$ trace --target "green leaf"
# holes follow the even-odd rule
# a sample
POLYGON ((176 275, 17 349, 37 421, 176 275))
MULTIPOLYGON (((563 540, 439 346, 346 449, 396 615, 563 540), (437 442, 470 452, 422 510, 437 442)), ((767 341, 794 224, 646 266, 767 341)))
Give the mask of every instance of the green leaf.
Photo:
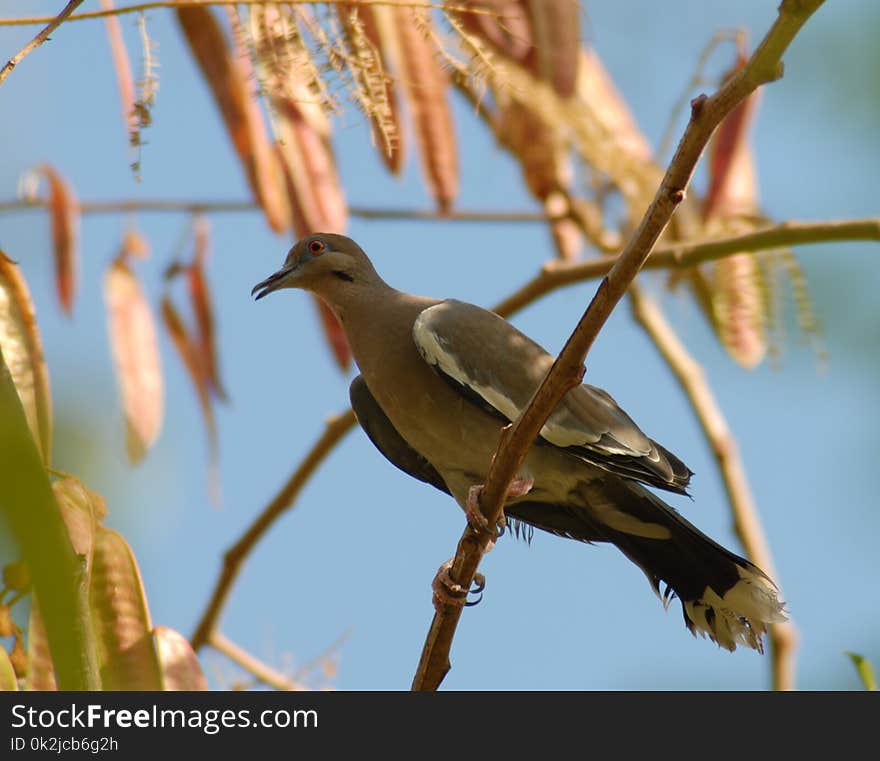
POLYGON ((109 690, 162 690, 162 683, 158 659, 153 640, 147 603, 136 561, 129 545, 119 533, 100 524, 95 531, 89 595, 103 687, 109 690))
POLYGON ((877 691, 878 687, 871 663, 867 659, 860 655, 852 652, 848 652, 844 653, 849 657, 855 667, 865 689, 869 691, 877 691))
POLYGON ((0 691, 18 691, 18 684, 14 669, 5 648, 0 647, 0 691))
POLYGON ((59 687, 68 690, 94 690, 100 688, 89 614, 87 576, 84 558, 75 551, 48 479, 42 455, 33 436, 13 375, 4 358, 5 348, 0 344, 0 497, 0 513, 32 575, 34 588, 39 600, 59 687))
POLYGON ((56 691, 57 687, 53 663, 48 640, 36 596, 32 596, 27 636, 27 671, 25 689, 31 691, 56 691))

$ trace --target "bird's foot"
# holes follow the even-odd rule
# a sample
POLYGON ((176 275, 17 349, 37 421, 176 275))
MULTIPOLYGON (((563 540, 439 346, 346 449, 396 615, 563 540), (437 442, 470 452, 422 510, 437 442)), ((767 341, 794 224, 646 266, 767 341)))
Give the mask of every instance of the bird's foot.
POLYGON ((470 487, 468 494, 465 511, 468 524, 473 530, 479 534, 487 534, 491 537, 486 549, 488 552, 494 545, 494 540, 500 537, 503 533, 505 522, 503 515, 494 528, 490 527, 488 521, 482 513, 479 502, 480 495, 484 489, 484 485, 478 484, 470 487))
MULTIPOLYGON (((491 540, 486 549, 488 553, 494 545, 494 540, 502 536, 507 522, 502 514, 495 528, 491 528, 481 510, 479 502, 480 495, 485 487, 481 484, 470 486, 465 510, 468 523, 475 532, 490 534, 491 540)), ((508 487, 507 498, 524 496, 530 492, 534 485, 534 479, 526 477, 514 479, 508 487)))
POLYGON ((450 573, 453 563, 452 558, 441 565, 432 583, 433 597, 433 603, 435 610, 439 613, 446 607, 469 607, 478 604, 482 599, 482 593, 485 588, 485 576, 480 573, 475 573, 472 588, 467 590, 452 579, 450 573), (472 601, 467 600, 468 594, 480 595, 477 599, 472 601))

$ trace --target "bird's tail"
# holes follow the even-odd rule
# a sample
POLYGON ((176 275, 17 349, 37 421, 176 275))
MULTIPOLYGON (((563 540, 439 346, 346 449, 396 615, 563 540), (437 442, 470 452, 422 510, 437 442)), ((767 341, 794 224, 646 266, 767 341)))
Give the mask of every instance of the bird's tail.
POLYGON ((700 633, 732 652, 739 643, 763 653, 762 638, 768 624, 787 620, 776 586, 757 566, 729 551, 705 535, 652 493, 637 483, 617 478, 607 478, 580 484, 579 491, 585 505, 510 504, 505 510, 508 515, 541 529, 583 541, 612 543, 642 569, 665 606, 676 595, 681 601, 686 626, 694 634, 700 633))

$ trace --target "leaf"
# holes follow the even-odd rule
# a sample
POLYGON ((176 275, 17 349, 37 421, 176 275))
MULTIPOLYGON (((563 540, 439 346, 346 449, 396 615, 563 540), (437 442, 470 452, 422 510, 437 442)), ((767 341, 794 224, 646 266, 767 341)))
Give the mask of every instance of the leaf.
MULTIPOLYGON (((738 215, 753 215, 758 208, 756 175, 749 140, 749 132, 757 110, 760 91, 756 90, 733 109, 713 134, 708 147, 709 186, 704 203, 703 214, 706 221, 738 215)), ((725 82, 746 65, 748 57, 741 41, 734 66, 724 76, 725 82)))
POLYGON ((121 249, 125 256, 142 260, 149 258, 150 248, 149 243, 143 235, 133 228, 128 228, 124 234, 121 249))
POLYGON ((370 120, 373 141, 379 151, 381 159, 392 174, 399 175, 405 162, 405 147, 403 125, 394 80, 388 73, 397 59, 392 13, 388 7, 351 4, 339 4, 337 10, 350 53, 349 68, 355 83, 354 97, 360 108, 370 120))
POLYGON ((533 70, 538 76, 551 84, 560 96, 567 98, 574 95, 580 49, 579 6, 576 0, 528 0, 527 4, 534 43, 532 49, 534 56, 533 70))
POLYGON ((69 185, 51 166, 44 164, 36 170, 45 177, 49 186, 48 206, 50 214, 54 256, 57 294, 63 311, 69 316, 72 312, 74 299, 78 284, 79 257, 78 246, 79 222, 79 205, 69 185))
MULTIPOLYGON (((347 206, 332 154, 329 123, 320 105, 320 93, 316 93, 309 55, 304 51, 301 37, 292 17, 282 15, 276 6, 254 6, 250 11, 250 26, 255 46, 256 56, 269 82, 272 107, 276 115, 274 127, 277 138, 276 151, 284 171, 294 230, 298 238, 316 232, 344 232, 347 225, 347 206)), ((341 326, 331 311, 319 302, 318 307, 322 328, 338 364, 345 370, 350 364, 351 354, 341 326)))
POLYGON ((41 453, 44 464, 50 463, 52 436, 52 414, 49 378, 33 306, 27 285, 17 265, 0 250, 0 350, 10 371, 24 410, 31 431, 41 453))
POLYGON ((175 348, 195 388, 208 435, 211 461, 215 460, 217 447, 216 428, 208 383, 203 361, 197 346, 180 315, 168 296, 162 298, 161 309, 163 322, 175 348))
POLYGON ((751 369, 761 362, 767 351, 764 289, 763 275, 753 254, 745 253, 730 256, 713 263, 712 307, 717 333, 723 345, 731 356, 743 367, 751 369))
MULTIPOLYGON (((749 142, 749 128, 754 116, 757 103, 757 93, 753 93, 733 110, 715 132, 709 143, 709 188, 704 202, 703 215, 707 231, 715 235, 742 233, 754 228, 759 212, 757 181, 752 151, 749 142)), ((719 260, 709 267, 711 274, 708 280, 711 293, 712 321, 721 342, 732 358, 742 366, 750 369, 759 364, 766 354, 768 346, 767 331, 768 318, 765 295, 768 285, 754 253, 742 253, 719 260)), ((747 57, 744 50, 740 48, 735 66, 726 76, 730 76, 746 64, 747 57)))
POLYGON ((0 647, 0 691, 18 691, 18 681, 10 658, 5 648, 0 647))
POLYGON ((111 351, 121 395, 126 427, 126 447, 129 459, 133 463, 139 462, 154 443, 161 429, 163 417, 163 378, 156 330, 152 311, 135 275, 129 267, 124 251, 111 262, 105 276, 104 293, 107 311, 111 351))
POLYGON ((167 691, 208 691, 207 681, 196 654, 185 637, 176 631, 165 626, 158 626, 153 629, 153 634, 160 667, 163 689, 167 691))
POLYGON ((190 6, 176 9, 177 16, 191 50, 211 90, 243 168, 255 198, 261 206, 272 230, 281 233, 290 226, 289 212, 284 202, 281 180, 258 105, 248 83, 248 63, 245 44, 239 33, 236 40, 237 48, 235 58, 229 47, 224 31, 210 9, 206 7, 190 6))
POLYGON ((186 268, 188 289, 196 324, 197 346, 210 388, 220 400, 227 401, 228 397, 223 387, 219 373, 213 311, 211 304, 209 288, 205 274, 205 265, 207 261, 210 229, 207 220, 200 216, 195 223, 195 256, 193 262, 186 268))
POLYGON ((852 652, 844 653, 849 657, 856 669, 860 679, 865 689, 869 691, 878 691, 878 684, 873 671, 872 665, 867 659, 860 655, 852 652))
MULTIPOLYGON (((126 134, 126 143, 130 141, 132 135, 136 133, 138 129, 137 116, 135 110, 135 87, 130 63, 120 25, 119 18, 113 15, 104 17, 119 91, 126 134)), ((114 9, 114 0, 101 0, 101 9, 109 11, 114 9)))
POLYGON ((276 104, 279 113, 276 128, 279 139, 278 150, 284 168, 295 233, 299 238, 314 232, 343 232, 347 226, 347 208, 329 145, 310 125, 293 101, 276 104))
POLYGON ((89 600, 96 639, 103 688, 107 690, 161 690, 162 686, 157 655, 152 638, 148 608, 137 564, 130 547, 119 533, 104 526, 98 526, 96 531, 89 591, 89 600))
POLYGON ((581 247, 582 237, 576 224, 567 216, 570 211, 568 200, 572 178, 572 171, 568 145, 559 129, 547 124, 522 103, 498 93, 497 138, 519 161, 525 182, 531 192, 544 206, 548 216, 558 218, 550 224, 551 232, 559 256, 564 260, 576 259, 581 247))
POLYGON ((400 54, 397 75, 404 87, 418 145, 423 173, 439 210, 443 213, 449 212, 458 193, 459 179, 457 152, 452 114, 448 98, 448 78, 437 57, 439 50, 434 38, 431 17, 423 8, 394 7, 400 54))
POLYGON ((469 6, 491 13, 478 13, 456 12, 455 15, 467 31, 480 37, 500 53, 522 65, 532 54, 533 43, 531 24, 524 0, 468 0, 456 5, 469 6))
POLYGON ((347 225, 347 207, 330 146, 330 124, 321 106, 322 97, 317 88, 313 64, 292 17, 282 15, 276 6, 253 6, 250 13, 251 29, 254 40, 255 54, 267 79, 272 109, 276 116, 273 124, 277 140, 276 149, 284 174, 294 230, 298 238, 314 232, 344 232, 347 225))
POLYGON ((639 127, 626 101, 620 94, 598 55, 593 48, 580 51, 580 62, 576 87, 580 100, 591 105, 591 111, 603 125, 606 131, 614 136, 616 147, 630 156, 633 160, 650 164, 653 156, 651 145, 639 127))
POLYGON ((94 537, 100 521, 106 514, 106 508, 103 498, 98 494, 88 489, 80 480, 73 477, 68 477, 55 481, 52 485, 53 492, 76 554, 86 557, 87 572, 91 565, 95 541, 94 537))
MULTIPOLYGON (((75 552, 85 558, 87 573, 91 571, 96 532, 100 521, 106 513, 106 508, 102 497, 89 489, 76 478, 68 477, 55 481, 52 485, 53 494, 75 552)), ((27 668, 26 689, 43 691, 57 689, 53 662, 36 594, 32 596, 27 641, 27 668)))
POLYGON ((39 608, 36 596, 32 594, 27 637, 27 673, 25 683, 25 689, 31 691, 56 691, 57 687, 54 668, 45 628, 39 608))
POLYGON ((568 156, 567 147, 560 131, 549 127, 525 105, 517 101, 507 99, 501 96, 499 100, 499 140, 520 162, 524 178, 529 189, 534 196, 542 201, 554 191, 570 185, 572 172, 568 156))

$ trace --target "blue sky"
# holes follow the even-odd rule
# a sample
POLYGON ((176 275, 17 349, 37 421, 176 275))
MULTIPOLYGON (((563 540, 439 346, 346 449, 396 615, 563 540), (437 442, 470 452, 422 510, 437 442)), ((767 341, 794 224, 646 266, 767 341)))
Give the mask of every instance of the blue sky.
MULTIPOLYGON (((107 498, 110 524, 124 531, 139 560, 154 622, 190 633, 213 585, 222 553, 270 499, 320 433, 326 417, 346 407, 349 377, 338 373, 319 335, 311 300, 293 291, 253 304, 249 289, 279 266, 291 240, 271 234, 257 212, 211 216, 213 254, 209 274, 216 301, 222 368, 232 401, 218 412, 222 506, 207 501, 205 437, 194 394, 166 337, 162 341, 167 416, 161 437, 144 464, 128 467, 100 288, 128 219, 115 215, 87 217, 82 224, 82 282, 74 318, 64 319, 54 299, 48 222, 41 212, 0 215, 0 246, 21 263, 36 302, 56 402, 56 467, 76 473, 107 498)), ((800 631, 798 683, 806 689, 857 688, 857 679, 842 651, 859 651, 880 664, 876 468, 878 400, 877 244, 858 243, 806 247, 797 252, 810 284, 830 358, 824 368, 789 316, 781 360, 747 372, 727 359, 688 298, 663 293, 660 278, 646 276, 684 340, 704 366, 738 441, 793 618, 800 631)), ((383 460, 359 431, 354 431, 332 455, 248 562, 224 615, 223 630, 232 639, 277 667, 304 665, 346 632, 332 684, 341 689, 405 689, 409 686, 431 618, 430 583, 438 565, 453 553, 464 519, 451 499, 402 475, 383 460)), ((465 612, 454 645, 446 689, 760 689, 769 685, 769 660, 750 651, 729 654, 685 631, 677 602, 665 613, 639 570, 615 551, 536 534, 531 546, 505 538, 483 563, 489 584, 482 604, 465 612)), ((20 173, 44 160, 59 168, 83 199, 142 198, 241 199, 248 191, 216 112, 169 12, 148 13, 149 34, 158 42, 160 89, 142 158, 143 183, 133 180, 103 22, 71 23, 24 61, 0 89, 0 199, 13 198, 20 173)), ((877 216, 880 112, 873 33, 879 19, 873 3, 831 2, 810 21, 786 58, 786 77, 764 92, 754 133, 763 208, 774 220, 877 216)), ((648 137, 656 143, 707 39, 717 30, 744 26, 756 42, 775 16, 770 4, 711 1, 658 6, 653 2, 588 3, 582 35, 594 44, 648 137)), ((551 253, 542 227, 351 220, 350 229, 387 281, 404 290, 491 305, 532 276, 551 253)), ((588 381, 609 390, 647 433, 681 456, 695 472, 693 499, 669 499, 695 524, 731 549, 739 550, 714 461, 678 387, 621 304, 588 358, 588 381)), ((369 147, 363 118, 351 106, 334 126, 337 160, 351 205, 426 207, 430 204, 412 155, 402 181, 390 179, 369 147)), ((533 209, 515 167, 459 101, 455 103, 463 183, 459 208, 533 209)), ((516 324, 552 351, 558 351, 595 289, 594 282, 558 291, 516 316, 516 324)), ((178 214, 139 214, 135 221, 152 245, 152 258, 135 266, 155 304, 161 291, 161 270, 174 255, 189 220, 178 214)), ((0 58, 7 59, 34 33, 34 28, 0 28, 0 58)), ((205 654, 204 664, 214 686, 228 685, 238 674, 221 656, 205 654)), ((136 68, 139 46, 133 16, 121 20, 136 68)), ((52 13, 58 2, 28 2, 28 13, 52 13)), ((0 18, 23 14, 22 3, 3 1, 0 18)))

